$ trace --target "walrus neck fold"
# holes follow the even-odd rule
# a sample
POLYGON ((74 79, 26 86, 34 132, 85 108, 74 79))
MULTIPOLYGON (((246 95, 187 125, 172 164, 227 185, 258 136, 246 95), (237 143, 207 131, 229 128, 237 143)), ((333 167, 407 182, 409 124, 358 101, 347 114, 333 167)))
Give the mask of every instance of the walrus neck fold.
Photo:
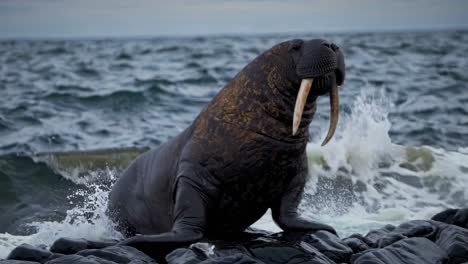
MULTIPOLYGON (((289 133, 293 138, 308 138, 308 127, 313 118, 316 108, 315 102, 317 97, 312 95, 305 98, 302 118, 298 125, 296 133, 291 135, 291 124, 293 123, 294 117, 297 94, 299 90, 301 82, 295 73, 295 64, 292 57, 288 53, 288 43, 284 43, 278 45, 271 49, 271 52, 266 52, 257 59, 262 62, 260 69, 252 78, 259 78, 260 75, 267 81, 268 85, 265 89, 266 100, 271 100, 273 104, 265 104, 262 109, 276 121, 282 124, 281 128, 289 129, 289 133)), ((281 136, 288 137, 282 129, 281 136)))

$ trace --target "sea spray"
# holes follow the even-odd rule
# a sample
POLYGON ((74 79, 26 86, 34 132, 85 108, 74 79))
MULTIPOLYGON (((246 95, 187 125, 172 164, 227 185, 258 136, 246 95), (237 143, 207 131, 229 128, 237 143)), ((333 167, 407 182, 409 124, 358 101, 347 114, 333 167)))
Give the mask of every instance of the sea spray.
POLYGON ((355 100, 351 108, 351 113, 342 117, 335 137, 326 147, 320 147, 319 140, 311 142, 307 147, 309 162, 310 178, 299 209, 305 217, 321 221, 333 225, 342 236, 355 232, 363 232, 389 223, 396 224, 412 219, 426 219, 435 213, 447 207, 461 207, 468 199, 467 172, 463 173, 464 164, 468 164, 468 154, 461 152, 450 152, 426 146, 420 147, 401 146, 393 143, 389 135, 391 124, 388 118, 389 109, 392 105, 383 93, 378 94, 363 92, 355 100))
POLYGON ((64 177, 80 185, 81 186, 66 198, 73 208, 66 211, 66 215, 64 219, 60 221, 49 221, 33 222, 27 225, 35 229, 35 233, 28 236, 17 236, 6 233, 0 235, 0 259, 6 257, 13 248, 23 243, 27 243, 35 246, 42 245, 50 246, 55 240, 62 237, 75 238, 84 238, 94 240, 122 239, 123 235, 116 230, 116 225, 106 214, 108 199, 110 188, 116 179, 116 170, 108 169, 97 172, 93 172, 89 175, 84 177, 76 177, 76 174, 64 177))

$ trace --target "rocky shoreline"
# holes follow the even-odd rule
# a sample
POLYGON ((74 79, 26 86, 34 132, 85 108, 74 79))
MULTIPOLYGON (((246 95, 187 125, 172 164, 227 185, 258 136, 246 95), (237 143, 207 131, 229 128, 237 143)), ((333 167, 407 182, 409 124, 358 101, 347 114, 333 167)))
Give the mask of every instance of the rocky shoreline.
POLYGON ((360 264, 369 263, 380 263, 397 264, 401 263, 422 264, 434 263, 447 264, 468 264, 468 208, 463 209, 448 209, 436 215, 430 220, 415 220, 404 223, 398 226, 388 225, 380 229, 372 230, 365 235, 355 234, 342 239, 335 235, 326 231, 321 231, 309 234, 266 233, 258 230, 249 230, 237 236, 221 240, 212 239, 197 243, 185 248, 179 248, 164 257, 159 256, 157 250, 150 256, 134 248, 119 245, 117 241, 91 241, 83 239, 72 239, 64 238, 58 239, 49 249, 45 247, 36 247, 26 244, 20 245, 11 252, 6 260, 0 260, 0 264, 35 264, 40 263, 55 264, 70 263, 74 264, 155 263, 168 263, 172 264, 191 263, 213 264, 230 263, 244 264, 251 263, 302 263, 317 264, 350 263, 360 264))

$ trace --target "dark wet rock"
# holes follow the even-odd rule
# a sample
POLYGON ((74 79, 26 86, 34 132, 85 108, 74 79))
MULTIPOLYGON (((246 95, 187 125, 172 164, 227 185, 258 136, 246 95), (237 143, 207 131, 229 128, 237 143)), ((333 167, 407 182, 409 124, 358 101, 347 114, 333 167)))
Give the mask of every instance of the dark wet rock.
POLYGON ((264 263, 278 264, 285 263, 296 263, 319 264, 334 264, 334 262, 315 248, 306 242, 302 242, 298 244, 293 246, 280 245, 272 246, 267 244, 259 245, 249 248, 254 258, 264 263))
POLYGON ((370 247, 374 248, 378 246, 379 240, 385 236, 396 228, 395 226, 389 224, 379 229, 373 230, 372 230, 366 234, 368 235, 365 236, 366 242, 370 247))
POLYGON ((446 252, 449 258, 448 264, 456 264, 466 262, 468 261, 468 230, 457 226, 451 225, 446 225, 442 227, 436 238, 435 243, 446 252))
POLYGON ((86 249, 99 249, 114 245, 116 244, 116 241, 94 241, 83 239, 61 238, 54 242, 50 249, 51 252, 65 254, 73 254, 86 249))
MULTIPOLYGON (((313 256, 309 261, 308 261, 304 263, 315 264, 335 264, 335 262, 331 260, 326 256, 320 252, 315 248, 311 246, 308 243, 302 242, 300 244, 302 248, 303 248, 313 256)), ((288 263, 292 263, 291 262, 288 262, 288 263)), ((295 263, 296 262, 292 262, 293 263, 295 263)))
POLYGON ((440 226, 437 222, 426 220, 414 220, 412 221, 406 222, 400 225, 393 230, 382 237, 378 242, 378 247, 382 248, 403 239, 413 237, 424 237, 429 239, 433 241, 438 231, 440 226))
POLYGON ((452 224, 454 225, 468 229, 468 208, 463 208, 465 209, 459 209, 458 211, 453 218, 453 220, 452 224))
POLYGON ((353 253, 358 253, 363 251, 369 249, 369 245, 366 242, 366 238, 365 238, 360 234, 354 234, 344 239, 343 238, 342 242, 352 249, 353 253))
POLYGON ((50 251, 40 248, 32 246, 28 244, 22 244, 14 249, 8 256, 7 259, 18 260, 30 261, 44 263, 52 254, 50 251))
MULTIPOLYGON (((326 264, 334 264, 335 262, 331 260, 312 245, 301 240, 308 235, 300 234, 287 234, 281 233, 273 234, 262 232, 249 231, 237 236, 228 239, 218 240, 213 239, 206 242, 210 243, 199 243, 191 245, 190 248, 178 249, 170 253, 165 259, 170 263, 251 263, 293 263, 326 264)), ((328 234, 322 234, 328 242, 321 242, 331 247, 327 244, 332 244, 330 240, 337 244, 338 238, 328 238, 328 234)))
POLYGON ((460 209, 447 209, 435 215, 430 219, 433 220, 449 224, 451 224, 453 218, 458 211, 460 209))
POLYGON ((468 230, 459 226, 466 225, 468 209, 450 209, 434 216, 432 220, 414 220, 403 223, 398 226, 388 225, 380 229, 372 230, 364 236, 360 234, 354 234, 341 240, 335 235, 326 231, 320 231, 308 234, 294 232, 273 234, 265 231, 251 229, 239 234, 224 235, 220 238, 214 237, 207 238, 201 242, 193 244, 188 248, 180 248, 173 251, 168 255, 160 253, 160 249, 149 250, 148 255, 134 248, 126 246, 117 246, 114 241, 104 242, 89 241, 84 239, 71 239, 63 238, 56 241, 51 248, 51 253, 43 246, 34 247, 24 244, 16 248, 9 255, 16 260, 0 260, 0 264, 28 264, 36 263, 57 264, 68 263, 77 264, 154 263, 158 262, 174 264, 183 263, 193 264, 242 263, 295 263, 323 264, 346 263, 415 263, 468 264, 468 230), (23 261, 32 259, 34 262, 23 261))
POLYGON ((134 264, 139 263, 156 263, 154 260, 142 252, 132 247, 126 246, 112 246, 101 249, 90 249, 81 251, 76 254, 87 258, 92 256, 103 260, 110 261, 113 263, 130 263, 134 264))
POLYGON ((390 245, 403 239, 408 238, 408 237, 402 234, 398 233, 391 233, 384 236, 384 237, 380 239, 378 244, 377 246, 378 248, 382 248, 386 246, 390 245))
POLYGON ((47 262, 47 264, 117 264, 114 262, 105 260, 92 256, 85 257, 78 255, 66 255, 64 256, 47 262))
POLYGON ((461 209, 448 209, 437 214, 432 217, 431 219, 436 221, 443 222, 447 224, 451 224, 464 228, 468 229, 468 208, 465 208, 461 209))
POLYGON ((46 261, 47 262, 57 258, 65 256, 64 254, 58 253, 52 253, 46 261))
POLYGON ((156 263, 154 260, 140 251, 134 248, 126 246, 112 246, 101 249, 89 249, 81 251, 76 254, 71 255, 67 255, 56 258, 47 262, 47 264, 64 264, 68 263, 73 264, 113 264, 117 263, 132 264, 156 263))
POLYGON ((401 240, 386 247, 377 249, 370 249, 358 254, 353 255, 351 260, 353 264, 362 264, 366 263, 387 264, 443 264, 447 259, 447 253, 427 238, 414 237, 412 238, 408 238, 401 240))
POLYGON ((391 232, 401 233, 406 236, 409 237, 425 237, 429 239, 433 239, 438 231, 439 227, 438 223, 427 220, 414 220, 412 221, 406 222, 400 225, 395 229, 391 232))
POLYGON ((270 234, 263 232, 258 232, 254 233, 251 233, 244 242, 240 244, 236 242, 227 247, 216 243, 214 253, 219 254, 218 252, 230 252, 231 254, 235 251, 245 254, 263 263, 300 263, 333 264, 334 262, 312 245, 303 240, 311 235, 310 234, 298 233, 284 233, 270 234))
POLYGON ((39 264, 40 262, 27 261, 19 260, 0 260, 0 264, 39 264))
POLYGON ((202 253, 192 249, 185 248, 181 248, 172 252, 166 256, 166 260, 168 264, 225 264, 223 263, 229 264, 233 263, 238 264, 261 264, 264 262, 260 262, 244 254, 238 253, 230 255, 224 256, 207 256, 202 253))
POLYGON ((347 262, 353 253, 353 250, 341 241, 339 237, 327 231, 318 231, 311 235, 305 237, 303 240, 318 250, 332 260, 336 262, 347 262))
POLYGON ((165 257, 168 264, 194 264, 199 263, 207 259, 207 258, 203 253, 199 253, 191 249, 187 248, 180 248, 173 251, 165 257))
POLYGON ((251 264, 263 264, 263 262, 260 262, 251 258, 246 255, 242 254, 234 254, 234 255, 212 259, 204 260, 206 261, 201 262, 201 264, 251 264))

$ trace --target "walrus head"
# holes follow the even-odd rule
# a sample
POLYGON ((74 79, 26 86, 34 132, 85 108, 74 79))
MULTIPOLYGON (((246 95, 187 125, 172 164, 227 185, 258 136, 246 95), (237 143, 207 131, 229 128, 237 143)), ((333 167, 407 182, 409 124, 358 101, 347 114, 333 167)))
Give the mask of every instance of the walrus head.
POLYGON ((195 122, 195 136, 205 143, 206 135, 210 135, 211 141, 225 144, 232 137, 247 139, 254 136, 261 135, 279 142, 286 142, 296 144, 302 147, 308 141, 308 127, 313 118, 316 108, 316 98, 321 95, 330 94, 332 112, 329 131, 323 145, 327 143, 333 135, 338 121, 338 86, 342 84, 345 77, 345 68, 343 54, 337 46, 321 39, 308 40, 293 40, 282 42, 265 51, 248 64, 230 81, 226 85, 204 109, 195 122))
POLYGON ((333 136, 337 126, 339 111, 339 104, 338 87, 344 82, 345 74, 345 68, 344 57, 339 47, 334 44, 321 39, 314 39, 309 41, 297 40, 290 41, 288 50, 293 60, 295 67, 294 76, 301 80, 299 91, 296 100, 293 117, 292 135, 295 135, 301 122, 302 115, 309 93, 318 96, 328 93, 330 97, 331 113, 330 124, 328 133, 321 146, 326 145, 333 136))

